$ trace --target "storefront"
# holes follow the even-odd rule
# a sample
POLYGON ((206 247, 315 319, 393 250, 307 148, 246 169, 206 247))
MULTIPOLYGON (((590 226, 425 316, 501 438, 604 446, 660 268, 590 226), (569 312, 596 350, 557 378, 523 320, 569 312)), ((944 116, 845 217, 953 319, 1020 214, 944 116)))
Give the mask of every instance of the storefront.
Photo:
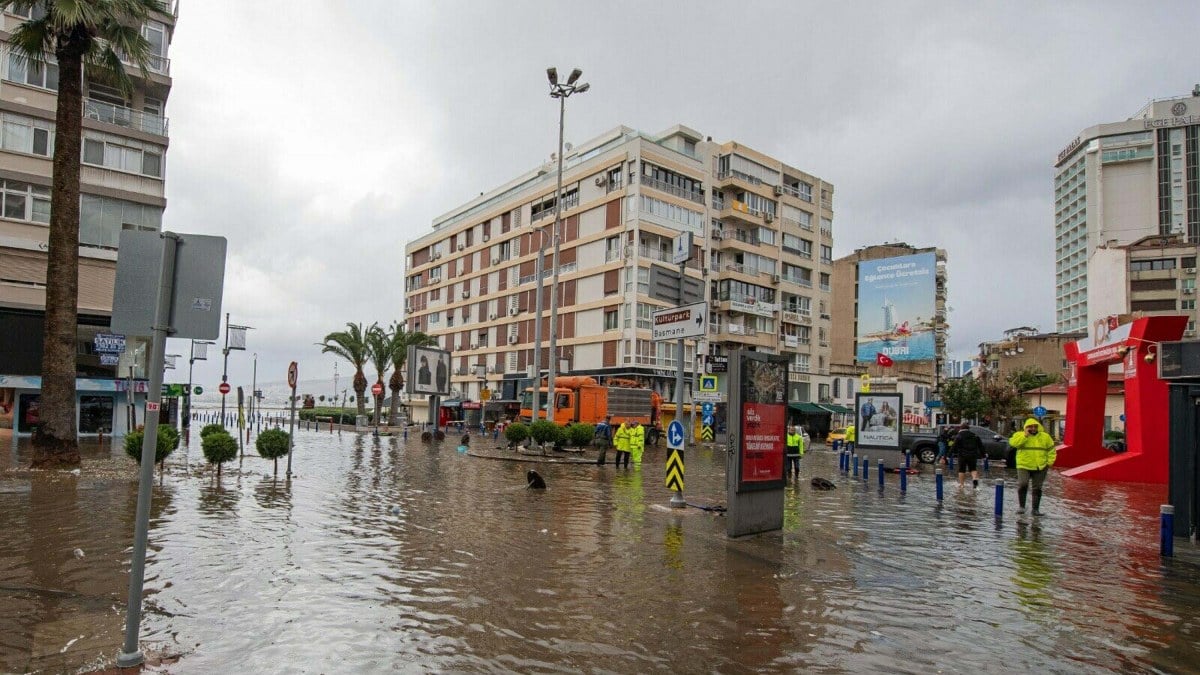
MULTIPOLYGON (((79 436, 124 436, 131 427, 145 422, 138 411, 145 407, 147 381, 133 380, 134 397, 132 401, 126 391, 128 387, 127 380, 93 378, 76 378, 76 423, 79 436)), ((0 376, 0 426, 10 427, 19 435, 32 434, 40 420, 41 388, 41 376, 0 376)))

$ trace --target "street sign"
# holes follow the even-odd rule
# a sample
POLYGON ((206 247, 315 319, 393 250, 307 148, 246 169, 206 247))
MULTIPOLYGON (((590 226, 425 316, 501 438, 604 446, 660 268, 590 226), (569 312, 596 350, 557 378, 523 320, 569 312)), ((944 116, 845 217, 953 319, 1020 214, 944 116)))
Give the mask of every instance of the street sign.
POLYGON ((714 431, 712 425, 703 425, 701 431, 701 440, 706 441, 712 441, 714 438, 714 431))
POLYGON ((384 389, 383 385, 377 381, 376 383, 372 385, 371 390, 374 395, 377 396, 381 395, 384 389))
POLYGON ((199 395, 203 394, 203 388, 200 386, 195 386, 193 391, 195 395, 199 395))
POLYGON ((483 388, 480 393, 480 397, 481 401, 489 401, 492 395, 491 390, 487 388, 483 388))
POLYGON ((219 392, 224 396, 230 393, 231 389, 230 385, 226 382, 222 382, 218 388, 219 392))
POLYGON ((288 370, 287 377, 288 384, 290 388, 295 389, 297 385, 298 373, 298 363, 294 361, 290 363, 288 370))
POLYGON ((125 352, 126 348, 126 340, 124 334, 98 333, 93 338, 94 351, 98 354, 119 354, 125 352))
POLYGON ((691 257, 692 247, 692 232, 682 232, 674 238, 673 245, 673 252, 672 261, 676 264, 684 263, 691 257))
POLYGON ((1044 407, 1039 405, 1033 409, 1033 412, 1036 417, 1040 418, 1045 416, 1048 410, 1044 407))
POLYGON ((689 305, 662 310, 653 313, 652 332, 652 339, 656 341, 661 340, 695 337, 699 337, 705 334, 705 325, 709 307, 705 301, 689 305))
POLYGON ((709 402, 704 402, 702 406, 702 414, 706 416, 711 416, 714 412, 714 407, 713 403, 709 402))
POLYGON ((926 408, 938 408, 943 407, 943 402, 939 400, 930 400, 925 403, 926 408))
POLYGON ((159 412, 160 408, 160 403, 151 401, 146 403, 146 410, 148 413, 153 412, 159 412))
POLYGON ((684 469, 683 452, 678 449, 669 449, 666 465, 665 487, 682 494, 684 487, 684 469))
POLYGON ((700 377, 700 382, 699 386, 701 392, 718 392, 718 377, 711 375, 704 375, 700 377))
POLYGON ((100 361, 100 365, 109 366, 115 366, 119 364, 120 355, 115 353, 99 353, 100 361))
POLYGON ((163 266, 166 236, 176 237, 170 308, 171 338, 216 339, 220 332, 221 306, 225 278, 226 242, 224 237, 131 230, 121 230, 110 327, 114 332, 137 336, 151 336, 155 323, 155 314, 163 266))
POLYGON ((668 447, 671 449, 682 449, 684 441, 684 429, 682 423, 674 419, 668 427, 667 433, 668 447))
POLYGON ((692 397, 694 401, 701 402, 708 402, 719 403, 724 401, 724 395, 720 392, 698 391, 700 392, 693 392, 692 397))
POLYGON ((702 425, 706 425, 710 426, 714 424, 714 418, 712 414, 703 414, 702 417, 702 425))
POLYGON ((729 358, 725 355, 708 355, 706 358, 707 373, 724 373, 728 372, 728 364, 729 358))

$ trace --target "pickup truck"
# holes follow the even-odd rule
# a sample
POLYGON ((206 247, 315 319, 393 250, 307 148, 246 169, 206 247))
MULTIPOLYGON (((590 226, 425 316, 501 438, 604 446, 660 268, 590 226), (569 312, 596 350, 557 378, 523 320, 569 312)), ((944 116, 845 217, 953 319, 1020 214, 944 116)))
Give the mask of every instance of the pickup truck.
MULTIPOLYGON (((937 442, 938 430, 932 430, 924 432, 906 432, 901 434, 901 449, 910 451, 914 457, 923 463, 931 464, 936 461, 938 449, 937 442)), ((986 427, 973 425, 969 428, 982 440, 987 456, 994 461, 1002 460, 1007 458, 1008 450, 1007 438, 986 427)), ((959 427, 953 425, 953 429, 956 434, 959 427)))

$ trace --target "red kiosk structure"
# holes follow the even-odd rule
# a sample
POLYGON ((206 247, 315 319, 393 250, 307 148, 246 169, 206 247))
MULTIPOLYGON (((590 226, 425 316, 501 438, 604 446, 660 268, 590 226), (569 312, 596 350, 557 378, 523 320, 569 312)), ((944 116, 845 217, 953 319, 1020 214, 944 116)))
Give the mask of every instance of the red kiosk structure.
POLYGON ((1114 317, 1097 322, 1091 337, 1065 346, 1064 350, 1069 363, 1068 390, 1064 441, 1057 449, 1056 467, 1067 469, 1062 473, 1068 477, 1126 482, 1167 483, 1169 474, 1168 421, 1168 386, 1158 375, 1158 342, 1179 340, 1188 321, 1186 316, 1157 316, 1137 319, 1131 323, 1118 325, 1114 317), (1124 380, 1126 452, 1117 454, 1103 445, 1105 403, 1110 365, 1123 363, 1124 380))

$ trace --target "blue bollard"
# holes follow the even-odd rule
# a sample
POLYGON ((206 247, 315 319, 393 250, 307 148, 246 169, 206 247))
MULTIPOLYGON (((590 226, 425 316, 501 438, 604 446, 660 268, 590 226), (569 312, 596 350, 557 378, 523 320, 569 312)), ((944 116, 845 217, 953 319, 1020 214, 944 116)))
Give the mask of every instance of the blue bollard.
POLYGON ((944 495, 944 489, 943 485, 944 481, 944 476, 943 469, 939 468, 936 471, 935 479, 936 491, 936 498, 939 503, 943 501, 944 495))
POLYGON ((1173 557, 1173 544, 1174 536, 1173 532, 1174 508, 1172 505, 1160 505, 1160 555, 1167 557, 1173 557))
POLYGON ((1004 483, 1004 479, 997 479, 995 482, 995 491, 994 514, 996 519, 1001 519, 1003 514, 1003 503, 1004 483))
POLYGON ((845 450, 841 450, 839 454, 839 469, 844 473, 849 473, 849 454, 845 450))
POLYGON ((952 455, 948 455, 948 468, 952 470, 954 469, 955 459, 956 458, 952 455))
POLYGON ((838 471, 842 473, 844 466, 844 453, 838 453, 838 459, 839 463, 838 467, 838 471))
POLYGON ((989 458, 985 453, 983 464, 983 471, 985 475, 990 474, 990 467, 989 458))
POLYGON ((879 487, 884 489, 885 485, 885 475, 884 460, 880 459, 878 461, 878 479, 879 487))
POLYGON ((904 454, 905 456, 904 468, 907 469, 911 467, 911 455, 910 451, 906 449, 904 454))
POLYGON ((868 480, 869 476, 869 458, 864 457, 862 461, 862 477, 864 481, 868 480))
POLYGON ((403 432, 404 436, 404 440, 407 441, 408 439, 408 426, 406 425, 403 432))
POLYGON ((901 493, 906 493, 907 489, 907 467, 906 467, 900 471, 900 489, 901 493))
POLYGON ((859 475, 859 467, 856 454, 851 454, 851 462, 853 471, 853 475, 856 479, 859 475))

